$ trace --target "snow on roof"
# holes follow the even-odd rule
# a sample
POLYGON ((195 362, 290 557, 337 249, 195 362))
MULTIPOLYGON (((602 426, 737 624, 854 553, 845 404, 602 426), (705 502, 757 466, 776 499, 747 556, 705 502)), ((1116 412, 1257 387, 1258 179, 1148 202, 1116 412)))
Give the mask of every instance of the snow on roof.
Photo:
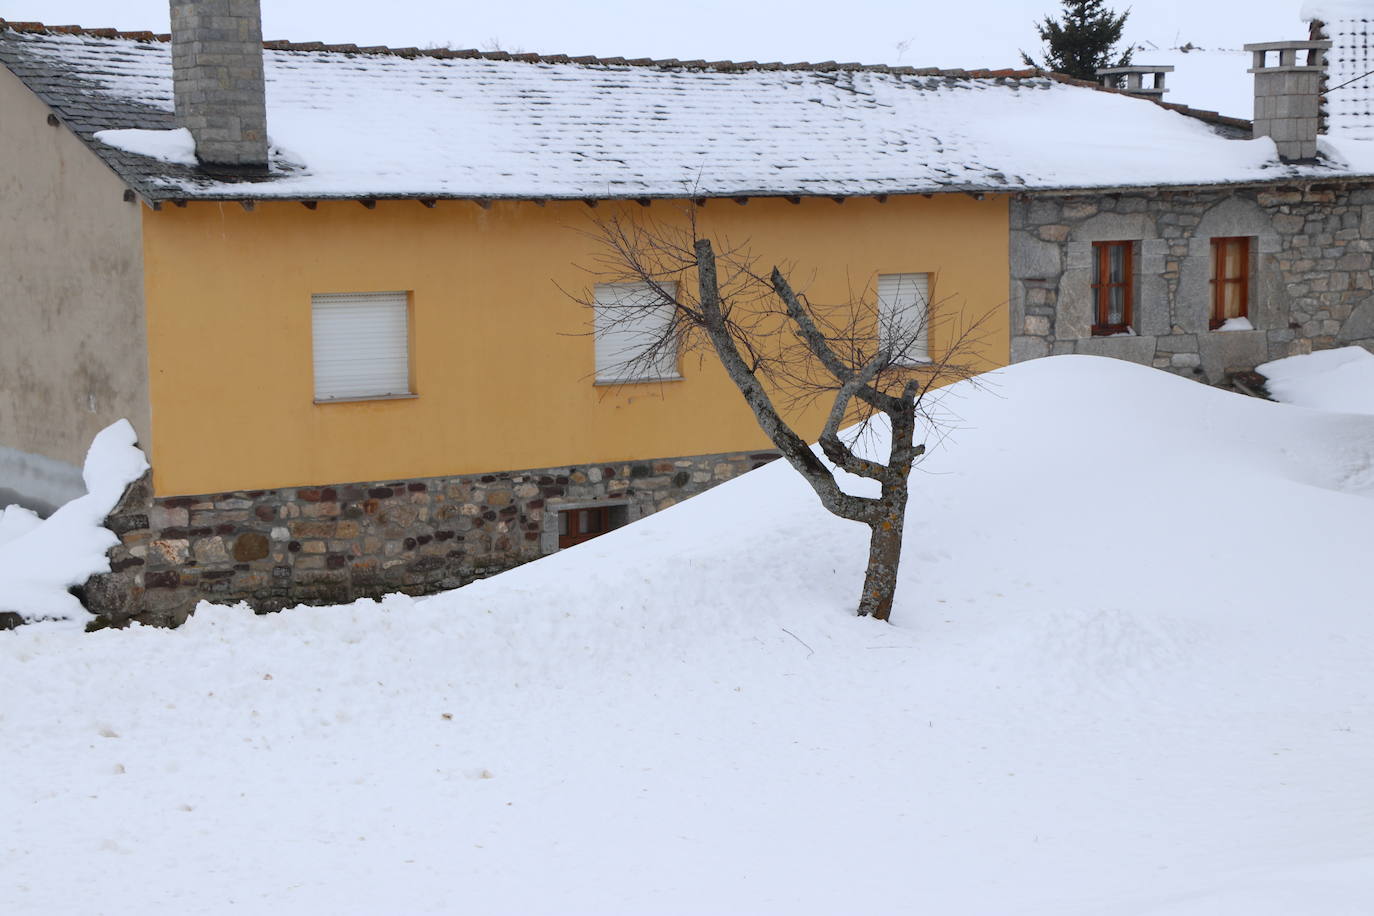
POLYGON ((1325 22, 1349 18, 1374 18, 1374 0, 1306 0, 1301 9, 1300 18, 1306 21, 1316 20, 1325 22))
POLYGON ((1135 59, 1137 64, 1166 65, 1176 68, 1166 76, 1167 94, 1166 99, 1196 108, 1209 109, 1234 118, 1247 119, 1252 116, 1254 105, 1253 77, 1248 72, 1253 55, 1238 48, 1202 48, 1190 45, 1180 47, 1156 48, 1137 52, 1135 59))
POLYGON ((267 179, 217 176, 177 159, 181 140, 146 134, 173 130, 170 45, 161 37, 0 22, 0 58, 125 178, 148 198, 470 197, 603 198, 710 196, 849 196, 866 194, 1208 184, 1349 175, 1350 166, 1295 168, 1279 164, 1271 141, 1227 138, 1224 130, 1156 104, 1029 71, 963 72, 826 64, 780 65, 643 62, 460 52, 415 52, 268 43, 265 54, 269 131, 274 150, 273 172, 267 179))
POLYGON ((1329 133, 1365 140, 1374 140, 1374 62, 1374 1, 1334 3, 1328 1, 1309 5, 1304 10, 1305 15, 1312 9, 1321 11, 1309 17, 1323 22, 1321 35, 1333 42, 1327 56, 1327 81, 1324 104, 1329 133))

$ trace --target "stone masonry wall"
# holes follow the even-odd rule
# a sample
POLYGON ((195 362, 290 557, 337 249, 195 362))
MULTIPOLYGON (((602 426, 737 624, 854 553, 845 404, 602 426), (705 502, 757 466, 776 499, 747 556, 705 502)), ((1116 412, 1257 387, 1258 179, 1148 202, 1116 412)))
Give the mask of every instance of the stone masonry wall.
POLYGON ((1054 354, 1082 353, 1126 359, 1214 383, 1224 382, 1229 373, 1252 369, 1264 361, 1352 343, 1374 348, 1374 188, 1308 187, 1027 197, 1011 204, 1011 309, 1013 362, 1054 354), (1092 337, 1092 242, 1136 240, 1134 334, 1108 337, 1092 337), (1254 331, 1209 331, 1211 238, 1253 237, 1249 317, 1254 331))
POLYGON ((597 505, 614 506, 627 522, 657 511, 775 459, 773 452, 686 457, 476 475, 233 492, 154 499, 147 477, 131 486, 106 523, 122 540, 111 552, 112 573, 90 579, 81 594, 100 627, 133 621, 178 626, 202 599, 230 603, 243 600, 262 613, 297 604, 337 603, 394 592, 421 594, 454 588, 557 550, 559 510, 597 505))

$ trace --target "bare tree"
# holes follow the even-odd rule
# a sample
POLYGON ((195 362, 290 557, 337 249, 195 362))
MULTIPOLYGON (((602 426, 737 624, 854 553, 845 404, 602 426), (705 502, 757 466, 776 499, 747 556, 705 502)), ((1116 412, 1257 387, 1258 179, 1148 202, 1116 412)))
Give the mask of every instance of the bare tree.
POLYGON ((650 220, 616 216, 595 222, 592 232, 600 252, 591 273, 617 282, 601 285, 602 293, 572 297, 596 311, 596 334, 623 342, 625 358, 611 374, 618 381, 663 377, 664 364, 693 349, 714 354, 783 458, 804 477, 828 511, 870 528, 869 558, 857 614, 888 620, 896 590, 911 472, 926 446, 916 441, 918 430, 939 430, 941 424, 928 408, 931 392, 950 381, 972 378, 988 315, 965 323, 962 313, 923 302, 924 309, 903 311, 866 291, 848 302, 830 306, 813 304, 778 265, 764 273, 746 247, 700 236, 693 209, 689 209, 685 230, 650 220), (832 399, 817 442, 827 464, 783 416, 824 396, 832 399), (871 419, 884 415, 891 429, 885 462, 864 456, 857 442, 871 419), (878 482, 879 496, 856 496, 842 489, 833 468, 878 482), (927 346, 932 327, 942 330, 939 352, 927 346))

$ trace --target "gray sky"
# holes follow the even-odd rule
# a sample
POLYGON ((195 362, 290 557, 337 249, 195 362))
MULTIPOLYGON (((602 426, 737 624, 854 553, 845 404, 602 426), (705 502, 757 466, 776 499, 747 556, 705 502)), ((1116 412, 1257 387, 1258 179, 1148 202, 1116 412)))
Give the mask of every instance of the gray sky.
MULTIPOLYGON (((924 0, 825 0, 688 0, 684 2, 624 0, 514 0, 467 3, 436 0, 263 0, 266 38, 419 47, 437 45, 580 54, 748 60, 832 60, 966 68, 1019 66, 1018 48, 1039 52, 1033 21, 1060 8, 1057 0, 924 0)), ((1136 0, 1127 28, 1128 40, 1165 46, 1186 42, 1205 47, 1236 47, 1246 42, 1306 38, 1306 26, 1297 18, 1302 0, 1136 0)), ((167 0, 0 0, 0 18, 61 24, 166 31, 168 20, 167 0)))

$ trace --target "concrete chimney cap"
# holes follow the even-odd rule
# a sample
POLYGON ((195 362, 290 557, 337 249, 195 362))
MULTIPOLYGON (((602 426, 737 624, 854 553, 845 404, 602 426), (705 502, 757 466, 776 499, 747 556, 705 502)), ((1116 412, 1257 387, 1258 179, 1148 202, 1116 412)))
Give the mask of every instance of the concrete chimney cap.
POLYGON ((1103 68, 1095 71, 1097 76, 1108 76, 1125 75, 1135 73, 1145 74, 1174 72, 1175 68, 1173 65, 1132 65, 1126 66, 1103 68))
POLYGON ((1252 43, 1243 46, 1244 50, 1253 54, 1253 67, 1247 71, 1254 74, 1300 73, 1324 70, 1326 63, 1326 52, 1333 44, 1328 40, 1314 40, 1296 41, 1252 43), (1278 64, 1271 64, 1266 56, 1271 52, 1278 52, 1278 64), (1307 51, 1306 62, 1299 64, 1297 56, 1298 51, 1307 51))
POLYGON ((1293 40, 1288 41, 1253 43, 1243 44, 1243 51, 1258 52, 1293 50, 1324 50, 1332 47, 1332 40, 1293 40))

